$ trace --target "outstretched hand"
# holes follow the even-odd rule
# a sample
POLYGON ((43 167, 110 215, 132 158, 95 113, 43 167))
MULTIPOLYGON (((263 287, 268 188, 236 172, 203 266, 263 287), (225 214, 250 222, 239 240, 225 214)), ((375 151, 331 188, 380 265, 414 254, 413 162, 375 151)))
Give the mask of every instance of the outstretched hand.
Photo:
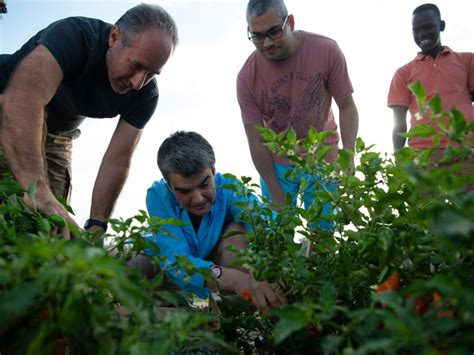
POLYGON ((252 303, 256 306, 257 310, 264 312, 269 308, 282 306, 288 304, 286 297, 282 288, 280 287, 273 288, 269 282, 265 281, 258 282, 260 281, 255 280, 253 276, 249 275, 249 288, 252 299, 252 303))
POLYGON ((233 283, 234 289, 235 292, 254 304, 258 311, 265 312, 268 308, 277 307, 288 304, 288 302, 284 293, 284 290, 279 287, 275 288, 267 281, 258 281, 251 275, 240 272, 240 274, 233 283))
POLYGON ((24 198, 25 202, 29 207, 37 210, 47 215, 57 215, 64 219, 65 223, 65 226, 53 228, 52 233, 54 235, 61 234, 63 238, 67 240, 71 239, 72 234, 71 233, 70 226, 73 226, 73 228, 79 229, 79 227, 64 206, 56 199, 52 193, 48 191, 47 193, 37 193, 34 202, 30 198, 26 193, 24 198))

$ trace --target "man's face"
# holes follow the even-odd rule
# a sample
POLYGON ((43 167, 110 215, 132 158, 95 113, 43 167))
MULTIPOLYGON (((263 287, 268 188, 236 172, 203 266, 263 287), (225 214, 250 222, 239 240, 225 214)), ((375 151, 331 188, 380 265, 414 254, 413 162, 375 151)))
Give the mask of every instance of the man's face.
POLYGON ((106 60, 109 80, 112 88, 117 94, 124 94, 131 90, 139 90, 149 82, 154 76, 159 74, 169 58, 173 48, 171 40, 168 36, 158 29, 149 29, 135 35, 131 35, 127 42, 128 46, 124 45, 124 39, 123 35, 118 28, 114 26, 109 37, 109 48, 107 52, 106 60))
POLYGON ((198 216, 202 216, 210 211, 214 202, 215 195, 214 174, 211 168, 207 168, 203 172, 190 177, 184 177, 176 173, 171 173, 168 177, 168 184, 176 199, 181 206, 191 214, 198 216))
POLYGON ((436 13, 432 10, 426 10, 412 16, 412 30, 414 41, 424 54, 435 54, 442 49, 440 37, 440 33, 444 28, 444 24, 436 13))
POLYGON ((265 36, 261 43, 254 43, 257 50, 268 59, 274 61, 282 60, 288 58, 291 54, 291 31, 293 31, 294 25, 294 20, 292 14, 285 18, 278 16, 274 8, 269 8, 263 15, 251 17, 248 26, 248 30, 249 36, 262 37, 266 34, 270 34, 270 36, 265 36), (273 39, 269 37, 274 37, 273 39))

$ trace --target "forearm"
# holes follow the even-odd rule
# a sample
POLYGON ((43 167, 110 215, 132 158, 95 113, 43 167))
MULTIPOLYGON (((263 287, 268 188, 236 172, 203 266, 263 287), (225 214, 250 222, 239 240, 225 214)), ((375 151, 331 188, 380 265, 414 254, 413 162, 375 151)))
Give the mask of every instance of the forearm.
POLYGON ((393 114, 393 123, 392 140, 394 151, 401 149, 405 146, 406 138, 401 135, 406 133, 408 129, 406 119, 407 111, 407 107, 401 106, 392 106, 393 114))
POLYGON ((142 130, 132 126, 122 119, 120 119, 105 153, 94 185, 92 199, 90 217, 97 220, 104 221, 111 216, 118 198, 128 177, 132 156, 141 136, 142 130))
POLYGON ((32 181, 37 180, 37 193, 47 195, 48 200, 52 195, 48 186, 43 155, 43 128, 45 120, 44 115, 45 107, 54 95, 63 77, 62 70, 53 56, 44 46, 39 45, 19 64, 10 80, 3 96, 2 111, 2 143, 4 151, 13 173, 22 186, 27 187, 32 181))
POLYGON ((358 111, 355 105, 351 105, 340 110, 340 128, 342 144, 344 149, 351 150, 353 151, 355 147, 355 141, 357 136, 359 124, 359 120, 358 111))
POLYGON ((94 186, 93 190, 90 217, 97 220, 104 221, 112 215, 117 200, 128 177, 130 164, 114 164, 110 163, 104 158, 100 167, 94 186))
POLYGON ((262 145, 262 149, 258 149, 255 151, 251 151, 251 156, 255 167, 259 174, 265 182, 271 197, 272 201, 282 206, 285 204, 285 195, 280 185, 274 168, 273 163, 272 157, 269 151, 262 145))
POLYGON ((282 206, 285 204, 285 195, 278 181, 273 164, 272 156, 269 150, 264 145, 261 135, 256 126, 256 124, 245 124, 244 126, 248 140, 251 157, 256 169, 266 184, 270 194, 272 201, 282 206))
POLYGON ((2 146, 12 172, 19 183, 25 188, 30 185, 33 181, 37 180, 37 191, 43 193, 47 193, 49 189, 46 175, 45 164, 43 154, 43 140, 42 142, 44 119, 44 108, 39 105, 29 105, 20 97, 9 97, 7 96, 3 103, 2 116, 2 146))
POLYGON ((239 270, 225 267, 221 267, 222 269, 222 274, 218 280, 208 281, 205 282, 205 286, 214 292, 218 291, 233 292, 240 294, 243 289, 250 287, 250 276, 249 274, 239 270))
POLYGON ((403 133, 407 133, 404 131, 402 131, 394 129, 392 132, 392 140, 394 151, 397 151, 401 149, 405 146, 406 140, 406 138, 401 136, 400 134, 403 133))

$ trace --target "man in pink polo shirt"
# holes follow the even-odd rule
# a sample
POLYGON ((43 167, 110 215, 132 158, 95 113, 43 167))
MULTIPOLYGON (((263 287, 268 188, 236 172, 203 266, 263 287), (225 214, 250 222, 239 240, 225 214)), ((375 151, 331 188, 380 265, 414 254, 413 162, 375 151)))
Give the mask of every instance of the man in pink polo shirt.
MULTIPOLYGON (((263 144, 263 140, 256 127, 267 127, 279 133, 294 129, 300 139, 305 137, 310 127, 315 127, 318 131, 331 130, 336 132, 327 138, 326 144, 334 147, 327 160, 333 161, 337 154, 339 138, 336 121, 331 110, 331 103, 334 98, 339 110, 339 122, 343 148, 353 150, 358 128, 358 112, 352 96, 353 89, 348 73, 344 55, 335 41, 323 36, 303 31, 295 31, 295 20, 293 15, 289 14, 283 0, 249 0, 247 8, 248 38, 255 45, 256 49, 247 60, 238 75, 237 82, 237 94, 252 159, 261 179, 263 194, 279 205, 284 205, 286 193, 290 194, 296 203, 302 176, 293 180, 286 177, 286 171, 293 169, 293 164, 285 157, 273 155, 263 144)), ((304 176, 311 186, 317 186, 316 181, 328 183, 325 176, 304 176)), ((306 190, 303 199, 306 207, 313 202, 312 191, 306 190)), ((318 223, 321 229, 330 229, 330 224, 318 223)), ((324 214, 331 213, 329 206, 325 206, 324 214)))
MULTIPOLYGON (((412 26, 414 41, 421 50, 413 60, 397 70, 392 80, 388 96, 388 106, 393 109, 394 120, 393 139, 393 146, 395 151, 404 147, 406 138, 399 136, 407 131, 406 115, 408 110, 410 111, 410 126, 430 123, 429 117, 416 117, 420 110, 414 96, 408 88, 409 84, 420 81, 426 91, 428 100, 438 93, 441 99, 445 111, 455 108, 463 113, 468 122, 472 122, 474 118, 474 112, 472 104, 474 93, 474 53, 458 53, 453 51, 448 47, 441 44, 440 34, 445 28, 445 23, 441 18, 440 12, 437 6, 433 4, 425 4, 418 7, 413 11, 412 26)), ((433 146, 432 137, 423 138, 417 137, 408 139, 408 145, 413 148, 427 149, 433 146)), ((448 143, 446 137, 442 137, 439 148, 445 148, 448 143)))

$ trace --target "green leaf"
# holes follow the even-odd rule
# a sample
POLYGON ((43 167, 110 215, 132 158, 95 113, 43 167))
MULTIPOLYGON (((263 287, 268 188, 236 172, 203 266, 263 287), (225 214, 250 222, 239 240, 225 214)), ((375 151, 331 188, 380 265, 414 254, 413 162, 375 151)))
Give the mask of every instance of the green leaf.
POLYGON ((429 125, 423 124, 419 124, 421 125, 412 126, 407 134, 404 135, 407 137, 421 137, 425 138, 430 136, 436 133, 435 129, 429 125))
POLYGON ((12 321, 27 314, 34 302, 40 291, 37 282, 32 281, 30 282, 25 282, 10 290, 2 294, 0 298, 0 314, 2 315, 0 318, 0 328, 7 326, 12 321))
POLYGON ((433 114, 438 115, 442 113, 443 111, 443 107, 441 99, 439 95, 437 93, 430 101, 429 99, 428 105, 431 109, 433 113, 433 114))
POLYGON ((27 194, 31 200, 34 207, 35 203, 35 194, 37 182, 37 180, 34 180, 28 187, 26 190, 27 194))
POLYGON ((51 225, 48 220, 47 218, 40 218, 37 220, 37 224, 38 232, 40 232, 48 234, 51 230, 51 225))
POLYGON ((423 86, 420 81, 416 81, 415 83, 411 84, 408 85, 409 88, 415 96, 416 99, 419 104, 420 108, 422 107, 420 106, 424 106, 426 99, 426 92, 423 86))
POLYGON ((308 319, 306 319, 306 312, 300 309, 294 308, 283 310, 277 314, 281 317, 275 328, 275 344, 278 345, 294 332, 299 330, 305 327, 308 323, 308 319))
POLYGON ((54 214, 53 214, 48 217, 49 222, 50 222, 55 226, 59 227, 63 227, 66 226, 66 222, 64 218, 58 215, 54 214))
POLYGON ((337 162, 339 165, 344 171, 348 169, 352 161, 351 159, 352 159, 351 155, 348 151, 344 149, 340 149, 339 152, 338 159, 337 157, 337 162))

